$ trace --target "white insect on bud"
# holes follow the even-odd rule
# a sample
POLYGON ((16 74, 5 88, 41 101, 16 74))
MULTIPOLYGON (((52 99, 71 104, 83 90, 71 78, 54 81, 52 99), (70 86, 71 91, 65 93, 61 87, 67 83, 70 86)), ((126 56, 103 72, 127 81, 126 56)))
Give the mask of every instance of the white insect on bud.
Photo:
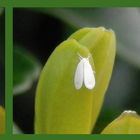
POLYGON ((90 63, 89 62, 89 57, 85 58, 79 55, 80 61, 77 66, 74 79, 74 84, 76 89, 79 90, 82 86, 83 84, 83 82, 86 88, 91 90, 92 89, 95 87, 95 79, 94 72, 90 63))

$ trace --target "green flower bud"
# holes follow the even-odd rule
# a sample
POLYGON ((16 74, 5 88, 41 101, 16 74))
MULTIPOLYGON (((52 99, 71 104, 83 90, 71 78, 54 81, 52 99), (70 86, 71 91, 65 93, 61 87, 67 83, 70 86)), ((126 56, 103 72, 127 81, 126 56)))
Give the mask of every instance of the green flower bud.
POLYGON ((38 134, 44 133, 49 134, 90 134, 92 130, 95 123, 103 102, 105 92, 109 83, 112 71, 114 61, 115 53, 115 36, 113 31, 108 31, 101 27, 99 28, 84 28, 78 31, 71 36, 65 41, 60 44, 54 51, 48 60, 42 71, 37 88, 35 110, 35 133, 38 134), (90 89, 86 88, 83 82, 81 89, 76 89, 74 82, 75 72, 78 64, 81 60, 79 59, 79 55, 84 58, 88 58, 90 64, 94 73, 96 83, 94 88, 90 89))
POLYGON ((100 28, 84 28, 78 31, 70 37, 76 39, 79 43, 87 47, 92 55, 94 61, 96 76, 96 85, 94 90, 93 93, 92 111, 91 116, 91 130, 94 128, 97 118, 99 114, 104 100, 104 96, 106 92, 112 73, 113 66, 114 64, 116 49, 116 40, 114 32, 111 30, 107 30, 103 27, 98 27, 100 28))
POLYGON ((140 134, 140 116, 138 116, 138 114, 134 111, 124 111, 119 117, 112 122, 103 130, 102 134, 140 134))

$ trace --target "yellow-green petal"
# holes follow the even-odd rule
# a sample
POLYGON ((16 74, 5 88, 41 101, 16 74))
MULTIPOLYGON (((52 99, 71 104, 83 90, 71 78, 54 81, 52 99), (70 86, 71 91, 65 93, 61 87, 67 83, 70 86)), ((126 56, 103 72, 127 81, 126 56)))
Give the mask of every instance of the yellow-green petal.
MULTIPOLYGON (((36 116, 35 129, 36 133, 49 133, 47 134, 56 133, 89 133, 90 131, 91 115, 92 106, 91 108, 92 100, 92 95, 93 97, 92 91, 87 89, 83 86, 80 90, 76 90, 74 84, 74 76, 77 64, 78 62, 79 64, 79 57, 77 53, 81 54, 83 56, 87 57, 90 53, 87 48, 83 47, 80 46, 75 40, 71 39, 64 42, 57 47, 49 59, 44 68, 41 74, 37 90, 36 101, 36 116)), ((92 57, 90 58, 91 64, 93 64, 92 57)))
POLYGON ((124 111, 120 116, 111 123, 103 130, 102 134, 140 134, 140 116, 134 111, 124 111))
POLYGON ((4 109, 0 106, 0 134, 4 134, 5 132, 5 113, 4 109))
POLYGON ((114 61, 115 53, 115 36, 113 31, 108 31, 101 27, 99 28, 84 28, 78 31, 71 36, 65 41, 60 44, 54 51, 48 60, 41 74, 38 85, 37 89, 35 111, 35 133, 38 134, 42 133, 51 134, 90 134, 95 123, 103 102, 105 92, 109 83, 112 71, 114 61), (79 58, 79 54, 83 57, 89 57, 89 61, 95 73, 96 84, 94 89, 90 90, 84 87, 84 83, 80 90, 76 90, 74 84, 74 77, 77 66, 80 60, 79 58))
POLYGON ((96 84, 95 88, 93 92, 92 114, 91 119, 92 117, 91 129, 94 128, 96 121, 102 106, 104 99, 105 94, 112 74, 112 70, 113 68, 116 51, 116 40, 115 33, 111 30, 107 30, 103 27, 99 27, 97 28, 84 28, 80 30, 73 34, 70 38, 76 39, 81 45, 85 45, 89 50, 92 55, 95 67, 96 75, 96 84))

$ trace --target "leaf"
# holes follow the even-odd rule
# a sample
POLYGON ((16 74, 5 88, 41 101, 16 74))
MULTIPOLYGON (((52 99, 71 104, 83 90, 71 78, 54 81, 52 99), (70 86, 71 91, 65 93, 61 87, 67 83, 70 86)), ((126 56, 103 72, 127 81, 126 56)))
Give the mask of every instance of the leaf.
POLYGON ((16 124, 14 124, 13 127, 13 134, 22 134, 22 132, 16 124))
POLYGON ((31 87, 33 83, 37 78, 40 72, 41 66, 37 59, 36 59, 29 53, 24 49, 19 47, 15 47, 14 49, 14 53, 13 57, 14 61, 13 71, 14 77, 13 75, 14 80, 13 78, 14 86, 14 94, 19 94, 27 90, 31 87))
POLYGON ((38 134, 42 133, 53 134, 90 134, 95 123, 103 102, 105 92, 109 83, 113 66, 115 54, 115 36, 113 31, 108 31, 101 27, 99 28, 84 28, 79 30, 73 34, 65 41, 60 44, 54 51, 47 62, 42 71, 37 88, 35 110, 35 133, 38 134), (90 63, 95 71, 96 84, 94 89, 90 90, 83 85, 80 90, 76 90, 74 84, 74 79, 75 71, 79 62, 79 57, 79 53, 82 57, 86 57, 90 56, 89 59, 90 63))
POLYGON ((2 8, 0 8, 0 15, 3 13, 4 9, 2 8))
POLYGON ((37 10, 40 11, 44 13, 50 14, 73 26, 77 28, 87 26, 91 27, 94 26, 105 26, 105 27, 114 29, 118 37, 118 53, 119 55, 130 63, 139 68, 140 68, 140 44, 140 38, 139 40, 140 32, 140 27, 139 29, 140 21, 140 12, 139 8, 87 8, 81 8, 77 9, 71 8, 67 9, 63 8, 53 9, 48 9, 43 8, 37 10))
POLYGON ((119 117, 112 122, 103 130, 102 134, 140 134, 140 118, 136 112, 134 111, 124 111, 119 117))
POLYGON ((0 106, 0 134, 4 134, 5 132, 5 113, 4 109, 0 106))

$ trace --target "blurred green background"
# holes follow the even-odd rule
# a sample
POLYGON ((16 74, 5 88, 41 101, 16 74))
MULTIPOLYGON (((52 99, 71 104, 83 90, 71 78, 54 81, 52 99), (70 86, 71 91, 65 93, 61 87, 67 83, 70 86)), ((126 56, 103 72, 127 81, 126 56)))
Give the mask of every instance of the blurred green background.
POLYGON ((116 33, 117 39, 117 54, 116 58, 113 72, 109 87, 107 91, 105 99, 101 113, 97 121, 95 129, 94 128, 93 133, 100 133, 103 128, 117 117, 125 110, 131 109, 136 111, 140 114, 140 8, 66 8, 47 8, 41 9, 37 8, 31 9, 19 9, 15 8, 14 11, 14 57, 14 71, 13 69, 14 76, 13 80, 14 87, 13 92, 14 96, 13 101, 14 133, 33 133, 34 113, 34 102, 36 86, 39 74, 42 67, 46 62, 48 58, 57 45, 67 38, 71 34, 78 29, 82 27, 95 27, 102 26, 113 29, 116 33))
POLYGON ((5 16, 4 9, 2 8, 0 8, 0 106, 1 104, 4 108, 5 104, 5 96, 4 92, 5 94, 4 89, 5 88, 4 85, 5 81, 4 76, 5 78, 5 73, 4 69, 5 65, 4 66, 5 60, 4 62, 5 53, 4 48, 5 44, 4 39, 5 41, 5 16))

